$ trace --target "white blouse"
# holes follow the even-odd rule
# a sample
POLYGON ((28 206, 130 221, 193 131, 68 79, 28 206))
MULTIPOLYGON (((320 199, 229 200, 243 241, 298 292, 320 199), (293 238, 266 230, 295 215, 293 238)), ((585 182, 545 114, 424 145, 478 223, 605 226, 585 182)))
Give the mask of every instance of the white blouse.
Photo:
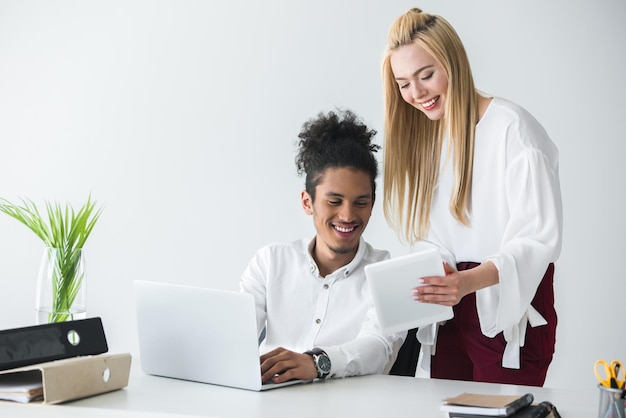
MULTIPOLYGON (((457 262, 478 262, 493 261, 499 272, 499 284, 476 291, 476 298, 481 330, 485 336, 493 337, 502 331, 507 342, 502 367, 519 368, 519 347, 523 347, 526 325, 537 326, 546 324, 545 320, 530 304, 549 264, 556 261, 560 253, 562 237, 562 205, 558 169, 558 151, 539 122, 523 108, 506 100, 494 96, 476 128, 470 211, 470 227, 466 227, 455 219, 449 209, 449 204, 454 177, 452 159, 447 153, 448 143, 443 144, 438 188, 435 193, 431 211, 430 228, 425 241, 412 246, 415 251, 430 243, 439 247, 445 260, 454 267, 457 262)), ((418 336, 424 346, 424 353, 433 353, 437 326, 422 328, 418 336)))

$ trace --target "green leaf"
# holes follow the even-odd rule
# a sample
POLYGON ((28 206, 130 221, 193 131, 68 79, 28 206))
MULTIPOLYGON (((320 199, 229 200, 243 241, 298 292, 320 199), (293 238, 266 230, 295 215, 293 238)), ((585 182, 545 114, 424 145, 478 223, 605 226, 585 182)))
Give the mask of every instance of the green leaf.
POLYGON ((35 233, 44 243, 46 247, 56 249, 54 253, 53 286, 53 295, 52 308, 54 312, 49 316, 49 322, 67 321, 68 315, 60 313, 69 312, 82 283, 84 274, 81 267, 80 258, 86 241, 93 229, 102 212, 102 207, 96 209, 96 203, 89 194, 88 200, 77 212, 67 203, 64 208, 58 203, 45 202, 47 221, 31 200, 20 198, 21 204, 15 204, 0 197, 0 212, 7 214, 25 225, 35 233))

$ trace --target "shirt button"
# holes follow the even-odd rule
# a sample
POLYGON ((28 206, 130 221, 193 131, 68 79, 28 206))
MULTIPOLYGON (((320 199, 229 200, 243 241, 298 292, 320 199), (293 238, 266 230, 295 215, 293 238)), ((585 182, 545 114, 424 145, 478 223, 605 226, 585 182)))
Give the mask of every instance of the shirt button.
POLYGON ((329 287, 329 285, 328 284, 324 284, 323 288, 326 289, 330 288, 329 287))
POLYGON ((321 319, 317 319, 315 320, 316 324, 320 324, 321 323, 321 319))

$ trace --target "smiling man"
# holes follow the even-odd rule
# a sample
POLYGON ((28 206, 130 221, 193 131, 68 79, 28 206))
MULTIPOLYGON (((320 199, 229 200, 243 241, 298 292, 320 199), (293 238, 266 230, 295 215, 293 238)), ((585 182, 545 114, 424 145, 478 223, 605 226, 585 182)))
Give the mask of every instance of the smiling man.
POLYGON ((312 217, 316 231, 315 237, 288 243, 275 243, 262 248, 256 253, 243 274, 240 284, 242 291, 250 293, 255 297, 259 336, 265 329, 265 337, 261 344, 261 369, 264 381, 279 383, 294 379, 308 380, 388 372, 404 339, 405 334, 384 335, 379 326, 364 272, 364 265, 389 258, 388 251, 374 250, 362 237, 371 215, 374 202, 378 167, 374 152, 380 148, 371 141, 376 132, 367 128, 351 111, 322 114, 304 124, 299 136, 299 150, 296 161, 299 174, 305 174, 305 190, 300 194, 303 211, 312 217))

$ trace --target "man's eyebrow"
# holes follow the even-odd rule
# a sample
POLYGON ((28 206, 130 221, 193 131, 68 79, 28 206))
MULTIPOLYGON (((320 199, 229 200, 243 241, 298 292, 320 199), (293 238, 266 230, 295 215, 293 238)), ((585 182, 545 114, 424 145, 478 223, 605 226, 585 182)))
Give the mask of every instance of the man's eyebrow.
MULTIPOLYGON (((342 194, 335 192, 327 192, 325 195, 325 196, 330 197, 335 197, 344 198, 346 197, 342 194)), ((369 194, 364 194, 362 195, 356 196, 356 199, 371 199, 373 195, 369 194)))
MULTIPOLYGON (((412 74, 410 75, 413 77, 417 76, 419 73, 431 67, 433 67, 433 65, 427 65, 418 69, 412 74)), ((395 80, 406 80, 406 78, 400 77, 395 77, 395 80)))

